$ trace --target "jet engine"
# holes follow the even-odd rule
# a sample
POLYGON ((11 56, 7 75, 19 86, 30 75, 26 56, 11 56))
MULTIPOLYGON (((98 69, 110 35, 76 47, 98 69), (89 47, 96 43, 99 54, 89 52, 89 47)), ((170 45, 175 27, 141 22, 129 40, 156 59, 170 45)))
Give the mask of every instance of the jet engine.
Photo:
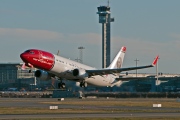
POLYGON ((41 70, 36 70, 35 73, 35 77, 36 77, 42 80, 50 80, 51 78, 51 77, 48 72, 41 70))
POLYGON ((88 77, 88 75, 85 70, 81 69, 75 69, 74 68, 73 73, 74 76, 83 78, 88 77))

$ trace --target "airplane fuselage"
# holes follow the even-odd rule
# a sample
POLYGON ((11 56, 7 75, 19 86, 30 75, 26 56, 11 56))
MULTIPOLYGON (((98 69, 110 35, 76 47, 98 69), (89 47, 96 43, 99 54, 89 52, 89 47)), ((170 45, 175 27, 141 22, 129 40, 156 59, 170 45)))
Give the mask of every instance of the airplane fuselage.
POLYGON ((79 82, 84 80, 87 84, 98 86, 111 86, 117 76, 111 74, 103 75, 97 75, 92 77, 88 77, 88 76, 84 78, 84 77, 75 76, 73 75, 73 71, 74 69, 78 69, 83 71, 88 70, 95 70, 96 68, 91 67, 66 58, 52 54, 48 52, 40 50, 32 49, 27 51, 26 51, 20 55, 22 59, 25 63, 29 63, 36 68, 43 70, 58 77, 63 79, 77 81, 79 82), (28 56, 28 60, 27 58, 28 56))
POLYGON ((72 74, 72 71, 77 68, 85 71, 86 70, 94 70, 95 68, 89 66, 73 61, 69 59, 64 58, 60 56, 54 55, 55 62, 53 68, 48 72, 52 73, 61 78, 66 78, 64 79, 78 81, 85 80, 85 82, 92 85, 101 86, 111 86, 111 83, 114 81, 115 77, 115 76, 110 74, 101 76, 99 75, 91 77, 87 77, 84 79, 80 77, 77 77, 72 74))
POLYGON ((47 80, 53 77, 57 77, 62 81, 57 85, 62 87, 65 85, 62 82, 63 79, 76 81, 79 82, 81 87, 85 87, 86 85, 85 86, 86 83, 91 85, 100 86, 111 86, 111 87, 115 85, 120 86, 124 81, 115 78, 118 78, 118 74, 124 71, 128 71, 132 70, 141 69, 152 67, 156 65, 159 56, 158 55, 152 63, 153 64, 143 66, 133 67, 122 68, 122 65, 124 57, 126 51, 126 47, 122 47, 111 63, 108 68, 102 69, 97 69, 77 62, 60 56, 58 56, 49 52, 44 51, 36 49, 31 49, 26 51, 20 55, 21 59, 23 60, 25 64, 24 66, 33 67, 40 69, 35 71, 35 76, 43 80, 47 80))

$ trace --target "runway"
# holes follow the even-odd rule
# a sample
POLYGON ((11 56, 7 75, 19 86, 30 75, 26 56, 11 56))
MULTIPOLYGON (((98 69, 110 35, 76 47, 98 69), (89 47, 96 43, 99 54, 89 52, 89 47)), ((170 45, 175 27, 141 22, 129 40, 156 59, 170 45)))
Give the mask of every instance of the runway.
MULTIPOLYGON (((111 105, 105 104, 103 105, 79 104, 83 102, 88 103, 93 101, 98 102, 105 102, 112 101, 112 103, 116 102, 120 102, 127 101, 127 103, 129 99, 114 99, 110 100, 102 99, 86 99, 84 100, 75 98, 73 99, 67 99, 66 98, 64 102, 58 101, 58 99, 56 98, 0 98, 0 108, 19 108, 23 109, 27 108, 29 109, 33 109, 33 110, 37 108, 41 110, 46 110, 46 113, 40 113, 34 114, 37 112, 31 113, 18 113, 0 112, 0 119, 12 119, 17 118, 15 119, 20 119, 31 118, 29 119, 36 118, 110 118, 131 117, 146 117, 144 118, 151 117, 175 117, 180 118, 180 108, 172 108, 166 107, 158 108, 154 108, 146 106, 121 106, 111 105), (49 106, 52 106, 50 105, 54 105, 58 106, 58 110, 49 110, 49 106), (78 104, 71 104, 69 104, 73 102, 78 102, 78 104), (71 110, 71 112, 67 112, 66 110, 71 110), (51 104, 51 103, 55 103, 56 104, 51 104)), ((133 99, 140 103, 147 100, 148 103, 149 99, 133 99)), ((156 99, 152 99, 152 101, 156 101, 156 99)), ((167 99, 169 100, 168 101, 175 101, 173 100, 167 99)), ((164 100, 167 101, 166 99, 164 100)))
POLYGON ((30 118, 28 119, 37 118, 112 118, 129 117, 143 117, 148 118, 148 117, 152 118, 159 117, 166 117, 164 118, 173 117, 180 117, 180 113, 112 113, 106 114, 108 113, 102 114, 95 114, 91 113, 89 114, 79 113, 77 114, 39 114, 33 115, 35 114, 29 115, 23 115, 25 114, 19 115, 0 115, 1 118, 0 119, 15 119, 13 118, 20 119, 25 119, 30 118))

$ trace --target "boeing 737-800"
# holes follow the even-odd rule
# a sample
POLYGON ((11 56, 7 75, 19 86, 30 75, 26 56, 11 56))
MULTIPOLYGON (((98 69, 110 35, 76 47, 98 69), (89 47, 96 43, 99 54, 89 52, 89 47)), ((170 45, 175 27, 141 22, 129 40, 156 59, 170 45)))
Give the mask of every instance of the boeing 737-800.
POLYGON ((122 81, 120 80, 118 75, 120 72, 133 70, 146 68, 153 67, 155 66, 158 60, 158 55, 155 59, 151 65, 150 65, 135 67, 122 68, 122 65, 124 57, 126 51, 126 47, 122 47, 108 68, 101 69, 97 69, 71 60, 42 50, 35 49, 31 49, 27 50, 20 55, 21 59, 24 61, 24 65, 27 66, 36 68, 39 69, 35 71, 35 77, 39 78, 42 80, 49 80, 54 77, 58 77, 61 81, 58 85, 59 88, 64 88, 66 84, 62 82, 63 79, 68 80, 72 80, 76 82, 80 82, 80 86, 82 87, 86 87, 88 83, 89 85, 102 86, 113 86, 121 83, 122 81))

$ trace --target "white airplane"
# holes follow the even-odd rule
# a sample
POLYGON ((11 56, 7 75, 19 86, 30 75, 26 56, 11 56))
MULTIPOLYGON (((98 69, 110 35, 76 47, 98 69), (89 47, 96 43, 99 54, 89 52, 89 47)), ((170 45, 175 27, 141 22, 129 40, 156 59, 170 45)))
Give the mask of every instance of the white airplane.
POLYGON ((151 65, 142 66, 136 67, 121 68, 126 50, 126 47, 122 47, 108 68, 101 69, 97 69, 71 60, 48 52, 36 49, 31 49, 27 50, 20 55, 21 58, 24 62, 23 68, 25 66, 37 68, 38 70, 35 71, 35 77, 39 78, 42 80, 49 80, 52 78, 58 78, 61 82, 58 83, 58 87, 61 88, 65 88, 65 83, 62 82, 62 80, 72 80, 76 82, 80 82, 80 86, 82 87, 86 87, 87 85, 104 86, 108 86, 112 87, 115 85, 122 84, 123 80, 120 80, 119 76, 120 72, 133 70, 146 68, 153 67, 155 66, 158 60, 158 55, 155 59, 151 65))

